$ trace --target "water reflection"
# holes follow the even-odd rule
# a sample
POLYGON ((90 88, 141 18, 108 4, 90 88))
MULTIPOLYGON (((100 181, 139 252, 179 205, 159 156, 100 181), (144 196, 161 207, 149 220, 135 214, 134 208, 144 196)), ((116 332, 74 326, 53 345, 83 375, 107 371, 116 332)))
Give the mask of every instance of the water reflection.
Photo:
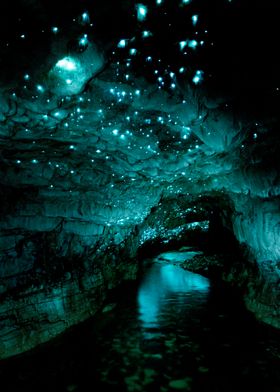
POLYGON ((278 334, 272 334, 270 329, 262 328, 251 316, 237 300, 236 295, 221 285, 209 284, 208 279, 181 269, 177 266, 168 264, 164 260, 181 263, 182 253, 176 258, 176 252, 168 252, 155 259, 155 264, 147 269, 136 295, 135 282, 123 288, 115 299, 117 303, 110 312, 102 313, 65 335, 53 346, 45 346, 32 354, 8 361, 0 367, 1 385, 5 385, 5 392, 23 391, 36 392, 83 392, 108 390, 112 392, 170 392, 178 390, 185 392, 235 392, 241 388, 258 392, 278 392, 280 383, 279 366, 280 351, 278 334))
POLYGON ((176 293, 176 302, 186 301, 186 306, 188 301, 188 296, 196 293, 196 296, 203 302, 207 300, 207 293, 209 292, 210 284, 208 279, 204 277, 185 270, 177 266, 163 263, 156 263, 149 269, 149 273, 144 278, 138 293, 139 318, 142 323, 144 328, 155 328, 159 326, 160 316, 166 311, 165 307, 169 305, 172 299, 176 293))

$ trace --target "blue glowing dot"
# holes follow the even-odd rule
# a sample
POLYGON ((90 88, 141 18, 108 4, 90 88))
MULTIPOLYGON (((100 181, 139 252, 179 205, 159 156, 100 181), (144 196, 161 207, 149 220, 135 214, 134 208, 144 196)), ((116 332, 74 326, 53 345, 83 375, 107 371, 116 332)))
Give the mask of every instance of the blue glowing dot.
POLYGON ((90 20, 89 15, 87 12, 84 12, 82 15, 82 21, 85 23, 89 23, 90 20))
POLYGON ((159 5, 163 3, 163 0, 156 0, 156 4, 159 5))
POLYGON ((194 15, 192 17, 192 21, 194 27, 197 23, 198 21, 198 15, 194 15))
POLYGON ((185 69, 186 68, 182 67, 179 69, 179 73, 184 73, 185 69))
POLYGON ((142 4, 138 4, 136 5, 137 13, 137 19, 140 21, 144 21, 146 18, 148 11, 146 6, 142 4))
POLYGON ((24 80, 28 81, 29 79, 30 81, 30 75, 29 74, 25 74, 24 76, 24 80))
POLYGON ((72 80, 70 79, 66 79, 66 83, 67 85, 71 85, 72 84, 72 80))
POLYGON ((203 76, 204 72, 200 70, 197 70, 192 80, 194 84, 198 84, 202 82, 203 78, 203 76))
POLYGON ((196 40, 191 40, 188 42, 188 46, 193 49, 195 49, 197 47, 198 43, 196 40))
POLYGON ((117 136, 119 132, 119 130, 117 129, 115 129, 111 132, 116 136, 117 136))
POLYGON ((37 164, 38 162, 38 160, 37 159, 33 159, 31 162, 34 164, 37 164))
POLYGON ((146 59, 147 62, 151 62, 152 61, 152 57, 150 56, 149 55, 146 59))
POLYGON ((56 67, 66 71, 75 71, 77 69, 77 65, 75 61, 70 57, 65 57, 57 62, 55 66, 56 67))
POLYGON ((184 50, 184 49, 187 45, 187 41, 181 41, 179 42, 180 50, 184 50))
POLYGON ((152 33, 149 31, 143 31, 142 36, 144 38, 146 38, 152 36, 152 33))
POLYGON ((191 1, 192 0, 182 0, 182 4, 189 4, 191 1))
POLYGON ((57 34, 59 30, 58 27, 52 27, 52 32, 55 34, 57 34))
POLYGON ((126 45, 126 40, 125 39, 121 39, 118 44, 119 49, 120 48, 124 48, 126 45))
POLYGON ((80 46, 84 46, 88 45, 88 39, 87 34, 83 34, 85 35, 79 40, 79 44, 80 46))
POLYGON ((129 52, 131 56, 132 55, 136 55, 137 51, 137 49, 133 48, 131 48, 129 52))
POLYGON ((39 92, 43 93, 45 90, 43 86, 41 85, 37 85, 36 87, 39 92))

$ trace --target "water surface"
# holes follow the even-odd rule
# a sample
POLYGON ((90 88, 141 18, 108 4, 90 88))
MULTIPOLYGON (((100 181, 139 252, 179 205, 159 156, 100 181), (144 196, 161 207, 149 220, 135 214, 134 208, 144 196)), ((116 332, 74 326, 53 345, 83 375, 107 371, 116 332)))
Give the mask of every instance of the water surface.
POLYGON ((207 278, 185 271, 178 266, 160 260, 168 260, 176 264, 176 253, 157 259, 146 271, 138 287, 134 283, 126 285, 122 291, 112 297, 112 306, 107 307, 110 311, 100 314, 93 319, 76 328, 51 344, 24 356, 0 364, 1 391, 95 391, 156 391, 232 392, 242 388, 258 392, 280 392, 279 357, 279 333, 256 322, 250 313, 245 310, 236 295, 230 290, 210 282, 207 278))

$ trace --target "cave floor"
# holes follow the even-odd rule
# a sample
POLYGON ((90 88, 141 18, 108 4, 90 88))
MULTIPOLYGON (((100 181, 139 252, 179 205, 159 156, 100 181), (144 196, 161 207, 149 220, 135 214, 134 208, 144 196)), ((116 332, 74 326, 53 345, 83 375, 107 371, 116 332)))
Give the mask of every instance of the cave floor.
POLYGON ((107 305, 97 316, 72 330, 53 342, 22 356, 2 362, 0 366, 1 388, 3 392, 24 390, 29 391, 133 391, 202 391, 232 392, 240 389, 244 390, 273 392, 280 391, 280 382, 279 365, 280 361, 279 332, 256 321, 250 313, 246 311, 238 297, 232 290, 220 284, 213 283, 206 278, 182 269, 176 263, 176 252, 154 260, 146 269, 137 287, 134 282, 129 282, 121 289, 113 294, 107 305))

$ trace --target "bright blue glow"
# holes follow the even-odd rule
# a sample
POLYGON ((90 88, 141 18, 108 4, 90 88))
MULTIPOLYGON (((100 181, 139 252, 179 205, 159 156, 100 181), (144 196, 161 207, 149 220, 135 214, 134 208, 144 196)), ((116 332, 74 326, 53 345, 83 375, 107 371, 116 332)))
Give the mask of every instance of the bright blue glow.
POLYGON ((62 69, 60 70, 69 71, 75 71, 77 69, 77 65, 75 61, 70 57, 66 57, 60 60, 56 63, 55 67, 62 69))
POLYGON ((187 41, 181 41, 179 42, 180 50, 183 50, 187 45, 187 41))
POLYGON ((82 46, 86 46, 88 43, 88 39, 87 34, 83 34, 85 35, 79 40, 79 45, 82 46))
POLYGON ((195 74, 195 75, 192 80, 194 84, 198 84, 202 82, 203 78, 203 76, 204 72, 200 70, 197 70, 195 74))
POLYGON ((58 33, 59 30, 58 27, 52 27, 52 31, 54 34, 58 33))
POLYGON ((36 87, 39 92, 43 93, 45 90, 43 86, 41 85, 37 85, 36 87))
POLYGON ((136 5, 137 13, 137 19, 140 21, 144 21, 146 18, 148 11, 146 6, 142 4, 138 4, 136 5))
POLYGON ((179 73, 184 73, 185 69, 186 68, 182 67, 179 69, 179 73))
POLYGON ((137 51, 137 49, 133 48, 131 48, 129 52, 131 56, 132 55, 136 55, 137 51))
POLYGON ((82 21, 85 23, 89 23, 90 20, 89 15, 87 12, 84 12, 82 15, 82 21))
POLYGON ((198 43, 196 40, 191 40, 188 42, 188 46, 193 49, 195 49, 197 47, 198 43))
MULTIPOLYGON (((165 301, 172 293, 189 294, 196 292, 205 295, 209 292, 210 284, 208 279, 199 275, 184 270, 176 266, 168 264, 159 265, 154 264, 139 289, 138 295, 139 317, 142 322, 144 327, 157 327, 159 317, 162 311, 164 311, 165 301)), ((175 255, 181 256, 175 251, 171 261, 174 262, 178 261, 175 255)))
POLYGON ((198 20, 198 15, 193 15, 192 18, 192 22, 194 26, 197 24, 198 20))
POLYGON ((152 34, 150 31, 143 31, 142 36, 144 38, 146 38, 153 35, 152 34))
POLYGON ((29 74, 25 74, 24 76, 24 80, 28 81, 29 79, 30 81, 30 75, 29 74))
POLYGON ((182 0, 182 4, 189 4, 191 1, 192 0, 182 0))
POLYGON ((118 46, 120 48, 124 48, 126 45, 126 41, 127 40, 123 39, 119 41, 118 46))
POLYGON ((156 4, 159 5, 163 3, 163 0, 156 0, 156 4))

